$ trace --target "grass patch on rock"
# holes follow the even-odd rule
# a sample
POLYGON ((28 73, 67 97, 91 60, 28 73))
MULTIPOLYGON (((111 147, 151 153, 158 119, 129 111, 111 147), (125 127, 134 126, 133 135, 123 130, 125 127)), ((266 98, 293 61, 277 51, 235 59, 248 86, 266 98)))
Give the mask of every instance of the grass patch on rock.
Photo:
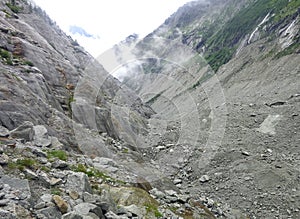
POLYGON ((18 170, 22 171, 26 168, 35 169, 36 167, 37 162, 33 159, 29 158, 25 158, 23 159, 19 159, 15 162, 12 162, 12 161, 8 163, 8 168, 12 170, 15 169, 20 169, 18 170))
POLYGON ((61 150, 50 150, 52 151, 47 151, 47 158, 50 159, 57 158, 63 161, 67 161, 68 157, 67 153, 65 151, 61 150))

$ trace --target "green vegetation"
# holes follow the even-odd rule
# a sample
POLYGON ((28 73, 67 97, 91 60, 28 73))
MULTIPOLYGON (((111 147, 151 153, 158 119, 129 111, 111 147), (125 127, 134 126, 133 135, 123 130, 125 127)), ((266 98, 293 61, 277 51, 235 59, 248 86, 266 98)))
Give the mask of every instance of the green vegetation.
POLYGON ((26 60, 22 63, 25 65, 27 65, 33 67, 35 65, 30 61, 26 60))
POLYGON ((54 195, 61 195, 61 190, 59 188, 53 187, 55 188, 51 188, 51 194, 54 195))
POLYGON ((70 114, 71 116, 72 114, 72 103, 76 101, 75 97, 74 99, 74 95, 71 91, 68 101, 68 110, 70 114))
POLYGON ((6 6, 10 8, 12 12, 13 11, 14 13, 18 13, 23 9, 19 7, 13 3, 6 3, 6 6))
POLYGON ((146 209, 147 213, 147 214, 152 213, 154 214, 156 218, 160 218, 163 217, 163 214, 159 212, 158 208, 156 208, 158 207, 152 204, 145 204, 146 209))
POLYGON ((3 59, 5 63, 9 65, 13 65, 11 53, 8 51, 4 49, 0 49, 0 55, 2 59, 3 59))
POLYGON ((129 153, 129 149, 128 148, 124 148, 123 151, 123 153, 129 153))
POLYGON ((22 171, 26 168, 35 169, 36 167, 36 161, 32 159, 28 158, 23 158, 25 159, 19 159, 15 162, 9 162, 8 165, 9 169, 18 169, 22 171))
POLYGON ((61 150, 50 150, 52 151, 47 151, 47 155, 48 159, 55 158, 57 158, 63 161, 67 161, 68 157, 67 153, 65 151, 61 150))
POLYGON ((275 22, 277 22, 281 20, 285 19, 285 18, 295 14, 298 10, 300 6, 300 1, 298 0, 292 0, 279 11, 278 12, 275 16, 274 19, 275 22))
MULTIPOLYGON (((289 0, 259 0, 261 1, 256 1, 247 7, 243 8, 230 20, 226 23, 222 29, 212 36, 206 35, 206 44, 208 48, 208 52, 206 53, 205 57, 210 65, 214 71, 218 70, 220 66, 228 62, 236 51, 237 45, 246 35, 251 33, 268 13, 276 14, 270 21, 277 23, 283 19, 296 13, 300 5, 300 0, 293 0, 289 2, 289 0)), ((292 47, 289 51, 293 51, 292 47)))
POLYGON ((277 59, 287 55, 289 55, 293 53, 298 52, 300 48, 300 36, 298 36, 298 37, 293 44, 288 47, 282 51, 276 54, 274 58, 277 59))
POLYGON ((42 166, 40 169, 45 172, 50 172, 51 170, 51 169, 45 166, 42 166))
POLYGON ((70 106, 71 103, 76 101, 74 97, 74 95, 70 95, 69 98, 68 102, 70 106))
POLYGON ((10 59, 11 57, 11 55, 9 51, 2 49, 0 49, 0 56, 5 59, 10 59))
POLYGON ((77 172, 81 172, 85 173, 88 177, 93 177, 102 179, 105 182, 111 182, 115 183, 126 184, 126 183, 120 180, 115 179, 100 171, 92 167, 88 167, 83 164, 78 164, 76 165, 71 167, 72 171, 77 172))

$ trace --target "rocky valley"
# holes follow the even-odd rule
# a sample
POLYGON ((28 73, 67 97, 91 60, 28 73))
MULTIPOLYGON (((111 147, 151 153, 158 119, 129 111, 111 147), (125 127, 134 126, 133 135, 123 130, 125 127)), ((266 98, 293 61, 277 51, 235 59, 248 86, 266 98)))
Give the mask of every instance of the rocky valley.
POLYGON ((26 0, 0 1, 0 218, 24 218, 28 219, 61 218, 67 219, 92 218, 124 219, 129 218, 230 218, 234 219, 261 218, 300 218, 300 119, 300 55, 300 2, 296 0, 219 0, 193 1, 181 7, 159 27, 142 40, 132 35, 119 44, 95 58, 57 26, 43 10, 26 0))

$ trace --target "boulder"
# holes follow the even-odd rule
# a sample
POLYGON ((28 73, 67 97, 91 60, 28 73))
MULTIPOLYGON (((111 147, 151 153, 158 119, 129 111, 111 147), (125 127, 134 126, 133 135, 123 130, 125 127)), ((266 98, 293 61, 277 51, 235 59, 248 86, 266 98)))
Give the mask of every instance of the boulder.
POLYGON ((67 213, 68 211, 68 205, 64 199, 57 195, 55 195, 52 197, 54 202, 62 214, 67 213))
POLYGON ((9 185, 11 191, 19 191, 18 193, 14 194, 18 200, 23 200, 27 199, 31 197, 31 194, 29 185, 28 180, 15 178, 6 175, 2 175, 0 178, 0 185, 5 185, 5 184, 9 185))
POLYGON ((51 139, 48 135, 48 132, 45 126, 41 125, 38 125, 33 127, 34 133, 34 143, 36 146, 43 147, 47 147, 51 145, 51 139))
POLYGON ((145 208, 146 207, 138 207, 135 205, 131 205, 129 206, 125 206, 124 208, 129 212, 135 215, 136 215, 141 218, 147 214, 147 212, 145 208))
POLYGON ((25 121, 24 123, 15 129, 10 132, 10 136, 13 138, 22 139, 25 141, 32 141, 34 136, 34 134, 33 123, 29 122, 30 121, 25 121))
POLYGON ((61 212, 59 211, 57 207, 48 207, 37 211, 36 212, 38 216, 38 218, 61 218, 62 216, 61 212))
POLYGON ((87 175, 83 173, 79 172, 72 172, 67 176, 67 180, 65 185, 66 189, 66 190, 71 191, 77 192, 80 196, 81 195, 85 192, 92 193, 92 191, 87 175))
POLYGON ((101 208, 96 205, 89 203, 82 203, 80 204, 75 206, 74 208, 74 212, 78 214, 80 214, 84 216, 84 215, 88 215, 89 213, 93 213, 98 216, 98 217, 102 219, 102 218, 104 219, 104 216, 102 212, 101 208))
POLYGON ((62 219, 105 219, 105 218, 102 212, 101 208, 96 205, 88 203, 83 203, 79 204, 74 207, 74 211, 68 213, 64 215, 63 215, 62 219))
POLYGON ((9 130, 2 126, 0 126, 0 137, 8 137, 9 135, 9 130))

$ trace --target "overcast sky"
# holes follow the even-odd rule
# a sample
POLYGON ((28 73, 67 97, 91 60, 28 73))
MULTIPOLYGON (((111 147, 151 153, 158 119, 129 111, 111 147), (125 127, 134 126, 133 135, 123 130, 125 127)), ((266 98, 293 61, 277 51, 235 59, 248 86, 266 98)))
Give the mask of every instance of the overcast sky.
POLYGON ((164 22, 171 14, 175 12, 178 8, 191 0, 104 0, 34 0, 34 2, 45 10, 53 20, 55 20, 60 27, 74 38, 76 38, 80 44, 84 46, 90 53, 96 57, 106 50, 110 49, 115 44, 123 40, 129 35, 135 33, 142 37, 151 32, 164 22), (80 34, 73 35, 68 32, 70 26, 77 26, 82 28, 89 34, 94 35, 94 38, 89 38, 78 35, 80 34))

